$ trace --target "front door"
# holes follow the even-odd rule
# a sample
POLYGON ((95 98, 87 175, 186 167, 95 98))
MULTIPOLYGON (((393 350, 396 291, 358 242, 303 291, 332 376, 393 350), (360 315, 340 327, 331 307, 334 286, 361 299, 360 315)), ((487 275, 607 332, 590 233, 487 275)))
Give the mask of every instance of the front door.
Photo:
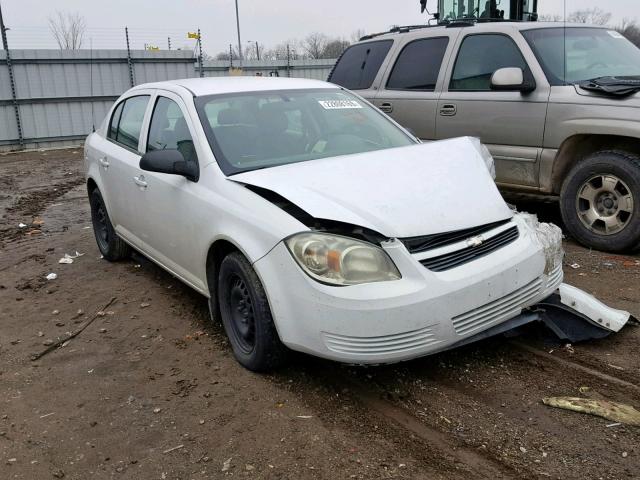
POLYGON ((506 186, 510 185, 538 187, 538 161, 542 148, 549 92, 548 83, 536 77, 537 88, 531 93, 522 93, 518 91, 491 91, 491 75, 500 68, 519 67, 529 76, 533 75, 521 52, 520 48, 512 38, 505 34, 467 34, 461 40, 455 63, 450 68, 449 81, 439 100, 436 130, 436 137, 440 139, 462 136, 478 136, 493 154, 496 164, 497 182, 506 186))
MULTIPOLYGON (((193 212, 206 212, 206 205, 202 199, 206 194, 197 182, 191 181, 182 176, 139 170, 138 175, 144 177, 144 184, 141 188, 144 213, 139 225, 144 250, 146 254, 178 275, 185 281, 201 291, 205 285, 193 274, 201 270, 200 259, 192 253, 197 249, 195 243, 200 236, 198 231, 200 226, 195 218, 199 217, 193 212)), ((142 137, 146 145, 145 151, 173 149, 180 151, 186 161, 198 163, 197 145, 194 144, 193 126, 180 97, 169 92, 161 92, 155 99, 149 125, 148 134, 142 137)))

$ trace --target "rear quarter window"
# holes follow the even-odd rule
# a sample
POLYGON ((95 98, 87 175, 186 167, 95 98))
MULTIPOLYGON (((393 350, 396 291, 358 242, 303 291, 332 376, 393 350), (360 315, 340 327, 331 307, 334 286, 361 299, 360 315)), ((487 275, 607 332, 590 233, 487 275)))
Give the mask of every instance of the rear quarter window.
POLYGON ((338 61, 328 80, 333 83, 352 90, 361 90, 370 88, 393 43, 393 40, 383 40, 381 41, 369 42, 355 45, 348 48, 342 55, 338 61))

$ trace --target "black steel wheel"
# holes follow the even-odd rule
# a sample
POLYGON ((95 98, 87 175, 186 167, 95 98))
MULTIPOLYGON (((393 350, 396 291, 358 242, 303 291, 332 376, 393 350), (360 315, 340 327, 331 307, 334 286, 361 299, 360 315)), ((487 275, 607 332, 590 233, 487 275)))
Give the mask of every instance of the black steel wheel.
POLYGON ((257 275, 245 257, 240 252, 233 252, 226 256, 221 263, 218 275, 217 296, 222 322, 236 358, 247 369, 258 372, 270 371, 282 365, 286 359, 287 350, 280 340, 274 324, 265 291, 257 275))
POLYGON ((128 244, 118 237, 112 225, 103 199, 98 189, 94 189, 90 194, 90 202, 92 223, 97 245, 104 258, 110 261, 118 261, 129 257, 131 253, 131 248, 128 244))

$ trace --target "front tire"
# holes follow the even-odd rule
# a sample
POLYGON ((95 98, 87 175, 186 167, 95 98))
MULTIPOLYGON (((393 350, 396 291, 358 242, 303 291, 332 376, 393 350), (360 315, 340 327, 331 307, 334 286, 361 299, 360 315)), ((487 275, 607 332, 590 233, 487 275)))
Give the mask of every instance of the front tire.
POLYGON ((640 158, 627 152, 615 151, 601 151, 588 156, 573 167, 563 184, 560 202, 562 217, 566 227, 573 237, 585 246, 611 252, 623 252, 632 251, 640 247, 640 158))
POLYGON ((222 322, 238 362, 251 371, 264 372, 272 370, 284 364, 287 354, 287 350, 280 340, 274 324, 265 291, 257 275, 245 257, 240 252, 233 252, 226 256, 221 263, 218 276, 217 295, 222 322))
POLYGON ((103 199, 98 189, 94 189, 90 194, 90 202, 92 223, 97 245, 102 255, 106 260, 114 262, 128 258, 131 253, 131 247, 117 235, 112 225, 103 199))

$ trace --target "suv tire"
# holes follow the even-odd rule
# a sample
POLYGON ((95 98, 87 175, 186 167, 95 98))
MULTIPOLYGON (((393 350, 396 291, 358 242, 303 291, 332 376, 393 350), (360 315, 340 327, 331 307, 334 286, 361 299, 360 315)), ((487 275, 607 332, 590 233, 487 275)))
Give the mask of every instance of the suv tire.
POLYGON ((573 167, 563 183, 560 200, 561 215, 567 229, 575 239, 586 246, 600 250, 618 253, 632 251, 640 247, 640 157, 621 151, 599 151, 588 156, 573 167))
POLYGON ((117 235, 112 225, 103 199, 98 189, 94 189, 90 194, 90 201, 92 225, 97 245, 103 257, 107 260, 112 262, 122 260, 130 257, 131 251, 131 247, 117 235))
POLYGON ((287 349, 281 342, 274 324, 265 291, 256 273, 245 257, 240 252, 232 252, 224 258, 219 269, 217 291, 221 319, 236 358, 245 368, 255 372, 263 372, 270 371, 284 364, 287 356, 287 349))

